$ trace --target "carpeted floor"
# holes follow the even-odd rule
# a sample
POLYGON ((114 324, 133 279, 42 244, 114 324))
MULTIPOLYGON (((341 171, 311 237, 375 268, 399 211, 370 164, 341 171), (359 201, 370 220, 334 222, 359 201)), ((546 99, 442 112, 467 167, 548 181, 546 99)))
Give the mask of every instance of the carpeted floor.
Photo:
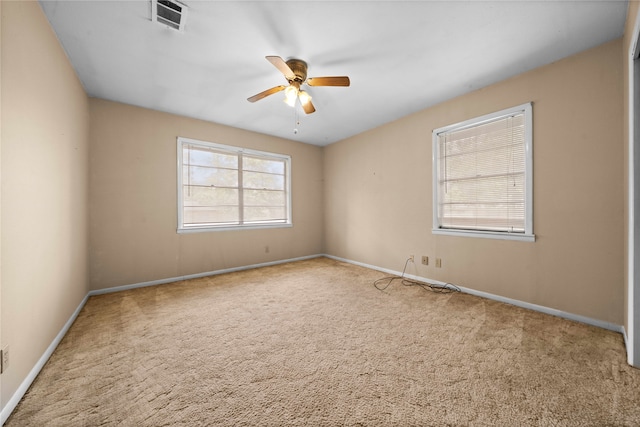
POLYGON ((8 421, 5 426, 353 426, 502 425, 571 426, 640 425, 640 371, 626 365, 623 340, 620 334, 465 294, 437 294, 395 282, 383 293, 371 284, 384 274, 321 257, 316 259, 92 297, 8 421))

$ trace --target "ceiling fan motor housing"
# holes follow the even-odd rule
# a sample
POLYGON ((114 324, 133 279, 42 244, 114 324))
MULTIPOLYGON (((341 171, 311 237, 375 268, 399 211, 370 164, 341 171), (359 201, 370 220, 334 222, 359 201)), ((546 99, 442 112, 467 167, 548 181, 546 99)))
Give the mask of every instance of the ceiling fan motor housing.
POLYGON ((307 78, 307 62, 297 59, 290 59, 285 62, 293 72, 296 78, 288 81, 291 83, 294 81, 301 83, 305 82, 307 78))

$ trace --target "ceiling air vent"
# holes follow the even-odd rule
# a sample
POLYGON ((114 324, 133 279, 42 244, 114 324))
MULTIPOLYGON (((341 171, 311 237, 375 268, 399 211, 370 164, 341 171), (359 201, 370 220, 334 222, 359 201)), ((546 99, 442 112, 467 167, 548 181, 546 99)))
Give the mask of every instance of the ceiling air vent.
POLYGON ((175 1, 169 0, 151 0, 152 8, 152 21, 160 23, 179 31, 183 31, 186 19, 187 7, 184 5, 175 1))

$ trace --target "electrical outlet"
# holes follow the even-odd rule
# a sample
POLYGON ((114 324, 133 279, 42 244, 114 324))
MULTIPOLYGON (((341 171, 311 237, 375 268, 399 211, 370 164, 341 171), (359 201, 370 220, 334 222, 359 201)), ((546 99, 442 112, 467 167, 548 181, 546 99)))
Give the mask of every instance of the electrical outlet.
POLYGON ((6 346, 4 349, 0 350, 1 357, 0 358, 0 373, 3 373, 8 369, 9 365, 9 346, 6 346))
POLYGON ((440 258, 436 258, 435 264, 436 268, 441 268, 442 266, 442 260, 440 258))
POLYGON ((414 255, 412 254, 410 255, 409 256, 409 260, 412 262, 414 262, 414 255))
POLYGON ((429 261, 429 260, 428 256, 422 256, 422 264, 424 265, 428 265, 429 261))

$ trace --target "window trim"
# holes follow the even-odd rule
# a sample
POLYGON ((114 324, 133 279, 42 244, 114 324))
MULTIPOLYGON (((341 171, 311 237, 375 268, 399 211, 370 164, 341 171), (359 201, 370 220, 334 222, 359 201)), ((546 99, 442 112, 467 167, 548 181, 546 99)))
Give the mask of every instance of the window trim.
POLYGON ((535 236, 533 230, 533 123, 532 102, 516 106, 454 124, 432 130, 432 200, 433 206, 432 213, 433 217, 432 234, 465 237, 473 237, 508 240, 526 241, 531 242, 535 241, 535 236), (525 121, 525 233, 516 233, 496 231, 469 230, 463 229, 441 228, 438 215, 438 202, 439 150, 438 135, 445 132, 458 131, 481 125, 485 123, 507 117, 517 113, 524 113, 525 121))
POLYGON ((291 172, 291 156, 287 155, 251 149, 227 145, 183 137, 177 137, 177 222, 177 234, 216 231, 259 229, 280 228, 287 228, 293 226, 292 221, 291 172), (283 160, 285 164, 285 183, 287 220, 283 222, 264 223, 211 225, 203 226, 184 226, 183 209, 183 145, 185 144, 198 145, 228 152, 231 154, 242 155, 257 156, 283 160))

